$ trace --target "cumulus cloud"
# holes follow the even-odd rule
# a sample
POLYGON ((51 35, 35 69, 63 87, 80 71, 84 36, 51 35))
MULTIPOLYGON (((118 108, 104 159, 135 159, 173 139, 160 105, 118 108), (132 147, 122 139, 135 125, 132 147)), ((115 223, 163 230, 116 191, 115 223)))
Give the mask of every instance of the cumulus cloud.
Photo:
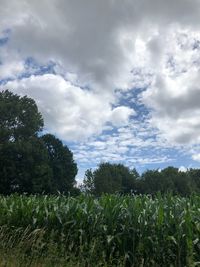
POLYGON ((167 138, 172 142, 186 144, 192 143, 195 144, 199 143, 200 139, 200 126, 199 119, 200 109, 199 105, 200 95, 200 85, 199 87, 200 80, 199 75, 200 71, 199 56, 200 46, 199 48, 200 34, 195 32, 192 34, 186 31, 184 32, 180 32, 174 33, 175 40, 170 41, 164 61, 159 65, 160 71, 155 74, 154 80, 149 88, 142 95, 143 102, 152 109, 152 114, 151 123, 161 131, 164 135, 167 138))
POLYGON ((66 70, 78 73, 82 81, 86 81, 97 86, 100 86, 101 90, 105 87, 109 86, 113 88, 118 87, 127 87, 131 78, 130 71, 133 65, 131 54, 136 40, 140 36, 147 39, 159 27, 166 28, 166 25, 177 23, 184 25, 195 26, 199 24, 199 5, 197 0, 191 5, 190 0, 162 1, 154 0, 150 2, 146 0, 124 1, 100 1, 88 0, 83 2, 79 1, 66 1, 62 0, 58 1, 53 0, 49 1, 21 1, 13 0, 11 1, 2 1, 1 7, 2 27, 11 28, 12 32, 10 46, 11 49, 20 49, 20 54, 24 57, 32 55, 40 61, 55 60, 65 67, 66 70))
POLYGON ((193 160, 200 162, 200 153, 192 155, 193 160))
POLYGON ((118 126, 123 126, 124 124, 126 125, 128 120, 131 115, 135 115, 135 111, 134 110, 129 108, 130 107, 126 107, 120 106, 121 107, 114 108, 112 111, 110 118, 111 123, 115 126, 120 127, 118 126))
POLYGON ((184 166, 180 166, 179 168, 179 172, 187 172, 187 168, 184 166))
POLYGON ((1 45, 3 46, 0 45, 0 81, 1 79, 12 78, 16 78, 18 75, 24 71, 24 63, 22 59, 21 59, 19 55, 12 51, 9 51, 5 44, 1 45))
POLYGON ((112 107, 109 103, 108 94, 102 94, 100 95, 96 93, 73 85, 62 77, 58 75, 50 74, 44 74, 46 75, 36 76, 32 75, 31 77, 12 81, 1 87, 9 89, 14 92, 21 95, 27 95, 35 99, 42 114, 43 114, 46 128, 55 133, 65 140, 76 140, 83 139, 94 134, 99 134, 107 123, 110 122, 115 126, 126 125, 128 124, 130 115, 133 114, 133 110, 127 107, 122 106, 112 109, 112 107))
MULTIPOLYGON (((81 140, 95 135, 99 137, 102 132, 115 129, 117 132, 115 147, 119 153, 117 160, 121 160, 126 153, 126 158, 130 157, 134 152, 129 149, 134 143, 138 147, 154 148, 168 145, 191 144, 198 144, 200 140, 200 124, 198 119, 200 114, 199 102, 200 94, 199 80, 200 62, 200 5, 199 0, 132 0, 114 0, 92 0, 80 1, 60 0, 24 1, 12 0, 8 1, 0 0, 1 8, 0 38, 7 38, 7 42, 0 42, 0 79, 4 81, 0 89, 8 88, 22 95, 26 94, 35 99, 44 117, 48 130, 55 133, 65 140, 81 140), (122 105, 119 98, 125 93, 130 92, 130 97, 135 88, 144 90, 140 97, 122 105), (138 122, 142 104, 148 109, 149 115, 144 123, 138 122), (26 65, 27 58, 33 59, 37 64, 32 69, 26 65), (51 71, 43 73, 39 66, 48 66, 53 65, 51 71), (153 127, 158 130, 153 132, 156 137, 151 137, 153 127), (150 137, 146 137, 146 129, 150 137), (136 105, 141 106, 136 110, 136 105), (117 131, 120 126, 121 132, 117 131), (137 134, 133 133, 136 128, 137 134)), ((112 152, 107 151, 105 158, 116 158, 116 151, 113 147, 112 152)), ((101 142, 107 145, 114 140, 107 137, 101 142)), ((92 140, 96 143, 95 148, 105 147, 97 140, 92 140)), ((161 159, 167 161, 168 157, 160 155, 161 159)), ((159 155, 154 157, 159 161, 159 155)), ((82 160, 86 157, 83 152, 82 160)), ((151 157, 147 157, 151 163, 151 157)))

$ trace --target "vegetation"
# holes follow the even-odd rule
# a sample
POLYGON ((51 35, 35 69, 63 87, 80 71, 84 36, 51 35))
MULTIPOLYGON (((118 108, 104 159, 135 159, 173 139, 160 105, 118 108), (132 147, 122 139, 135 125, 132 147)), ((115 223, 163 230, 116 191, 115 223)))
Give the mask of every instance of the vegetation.
MULTIPOLYGON (((31 194, 38 193, 55 194, 59 192, 77 194, 81 192, 75 187, 76 182, 75 177, 78 171, 77 166, 73 159, 73 155, 69 148, 65 145, 57 138, 51 134, 42 134, 42 131, 44 123, 41 115, 34 100, 26 96, 22 97, 14 94, 7 90, 0 92, 0 194, 25 193, 31 194)), ((191 169, 184 173, 173 167, 166 168, 160 171, 156 170, 148 170, 140 176, 135 169, 130 169, 122 164, 112 164, 108 162, 104 162, 99 165, 97 169, 93 171, 90 169, 86 171, 82 188, 83 191, 99 197, 102 193, 116 193, 125 194, 133 192, 137 194, 155 194, 159 192, 163 194, 169 192, 183 196, 187 196, 195 192, 200 193, 200 170, 191 169)))
POLYGON ((49 160, 49 165, 52 171, 52 175, 51 184, 52 188, 51 193, 56 193, 56 191, 62 192, 63 193, 68 192, 72 192, 75 184, 75 177, 77 173, 77 166, 73 159, 73 155, 71 151, 69 150, 67 146, 63 146, 62 142, 61 141, 50 134, 46 134, 41 137, 42 140, 48 152, 49 160))
POLYGON ((39 266, 40 261, 47 266, 163 266, 198 266, 200 262, 200 214, 199 210, 200 202, 200 196, 193 196, 186 198, 168 195, 163 197, 159 195, 153 198, 149 196, 133 196, 105 195, 97 199, 88 195, 82 195, 76 198, 60 196, 36 196, 14 195, 0 198, 0 254, 1 262, 15 255, 15 267, 18 259, 19 267, 26 263, 29 266, 39 266))
POLYGON ((171 193, 174 195, 188 196, 194 193, 200 193, 200 169, 190 169, 185 172, 180 172, 178 168, 168 167, 162 170, 148 170, 140 175, 135 169, 131 170, 121 164, 101 163, 98 168, 94 172, 90 169, 86 171, 85 176, 83 182, 83 191, 98 196, 103 193, 122 193, 122 194, 134 192, 136 194, 149 194, 154 195, 159 192, 162 194, 171 193))
POLYGON ((101 195, 103 193, 114 193, 118 192, 125 193, 131 193, 131 191, 135 189, 135 183, 136 179, 139 175, 134 168, 133 172, 127 167, 121 164, 113 164, 106 162, 108 163, 101 163, 97 169, 94 172, 90 169, 86 171, 84 180, 83 181, 83 190, 90 193, 97 195, 101 195))
POLYGON ((77 166, 73 159, 73 155, 69 148, 53 135, 42 133, 43 125, 43 120, 34 101, 27 97, 21 97, 8 91, 2 91, 0 95, 0 254, 0 266, 26 267, 59 266, 73 267, 82 266, 127 266, 142 267, 178 266, 200 266, 200 196, 200 170, 192 169, 182 172, 172 166, 161 170, 148 170, 140 175, 135 169, 131 169, 121 164, 101 163, 96 170, 87 169, 82 187, 83 195, 75 186, 75 177, 77 173, 77 166), (80 195, 75 198, 67 196, 69 191, 71 195, 80 195))
POLYGON ((10 194, 16 192, 21 193, 25 192, 29 194, 32 193, 55 193, 59 191, 63 193, 66 192, 74 192, 75 178, 77 171, 77 166, 73 159, 73 155, 67 146, 63 145, 61 141, 51 134, 48 134, 41 136, 41 132, 43 125, 43 120, 41 115, 38 110, 34 100, 27 97, 21 97, 6 90, 7 91, 0 92, 0 194, 10 194))

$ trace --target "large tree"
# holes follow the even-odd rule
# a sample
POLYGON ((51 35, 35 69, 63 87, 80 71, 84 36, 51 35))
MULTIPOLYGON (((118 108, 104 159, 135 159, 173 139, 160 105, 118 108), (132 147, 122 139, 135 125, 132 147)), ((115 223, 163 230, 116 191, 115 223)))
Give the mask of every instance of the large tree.
POLYGON ((41 115, 34 100, 25 96, 22 97, 7 91, 0 92, 0 194, 9 194, 14 192, 23 193, 21 192, 34 193, 56 193, 57 191, 64 192, 72 190, 74 192, 73 186, 75 183, 75 176, 77 172, 77 167, 73 159, 73 154, 67 147, 63 145, 61 141, 53 136, 48 134, 41 137, 38 136, 39 131, 41 131, 43 126, 43 120, 41 115))
POLYGON ((29 140, 21 140, 13 142, 5 142, 0 148, 0 194, 8 194, 16 192, 21 193, 25 192, 29 193, 50 193, 52 189, 51 181, 52 177, 52 171, 50 166, 48 157, 48 153, 42 141, 41 141, 36 137, 30 137, 29 140))
POLYGON ((99 195, 103 193, 117 193, 115 192, 124 193, 129 193, 132 191, 134 191, 135 187, 136 171, 134 170, 132 171, 127 167, 121 164, 113 164, 106 162, 105 163, 101 163, 95 171, 87 170, 85 174, 85 177, 83 182, 83 186, 86 192, 95 193, 93 194, 99 195))
POLYGON ((39 112, 36 104, 34 100, 25 96, 21 97, 7 90, 0 92, 0 144, 7 141, 16 141, 29 138, 37 135, 38 131, 42 130, 43 125, 43 121, 41 113, 39 112))
POLYGON ((41 137, 43 141, 48 152, 49 158, 49 163, 53 173, 52 179, 53 191, 56 192, 58 191, 63 193, 66 192, 70 192, 74 186, 76 182, 75 177, 77 173, 77 164, 74 162, 72 153, 67 146, 63 145, 63 143, 57 138, 53 135, 51 134, 47 134, 41 137))
POLYGON ((25 96, 22 97, 7 90, 0 92, 0 193, 5 194, 16 192, 25 192, 32 193, 44 191, 45 192, 49 192, 50 188, 50 181, 51 171, 48 162, 48 154, 45 147, 42 142, 38 139, 37 135, 40 130, 42 130, 43 124, 42 114, 40 113, 34 100, 25 96))

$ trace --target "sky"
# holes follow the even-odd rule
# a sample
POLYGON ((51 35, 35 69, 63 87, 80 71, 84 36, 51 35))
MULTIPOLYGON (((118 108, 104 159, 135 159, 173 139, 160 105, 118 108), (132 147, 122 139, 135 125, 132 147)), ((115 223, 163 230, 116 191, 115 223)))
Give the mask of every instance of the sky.
POLYGON ((44 119, 45 125, 44 131, 52 133, 62 140, 70 149, 73 153, 79 169, 77 180, 81 181, 87 168, 95 168, 102 162, 121 163, 131 168, 135 168, 140 172, 150 169, 161 169, 167 166, 174 166, 183 169, 200 167, 200 9, 200 0, 84 0, 36 0, 32 1, 24 0, 0 0, 0 90, 8 89, 21 96, 26 95, 34 99, 44 119))

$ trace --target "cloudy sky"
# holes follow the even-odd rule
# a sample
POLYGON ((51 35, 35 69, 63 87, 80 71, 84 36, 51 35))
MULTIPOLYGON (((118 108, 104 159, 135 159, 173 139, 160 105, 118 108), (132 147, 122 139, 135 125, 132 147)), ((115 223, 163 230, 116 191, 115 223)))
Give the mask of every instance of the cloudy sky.
POLYGON ((161 168, 171 165, 178 167, 200 167, 200 5, 200 0, 194 0, 81 0, 0 0, 0 90, 9 89, 20 95, 27 95, 35 100, 45 120, 45 130, 59 137, 73 152, 79 168, 78 180, 83 177, 85 169, 93 168, 103 161, 119 162, 131 167, 136 167, 140 172, 146 169, 161 168))

